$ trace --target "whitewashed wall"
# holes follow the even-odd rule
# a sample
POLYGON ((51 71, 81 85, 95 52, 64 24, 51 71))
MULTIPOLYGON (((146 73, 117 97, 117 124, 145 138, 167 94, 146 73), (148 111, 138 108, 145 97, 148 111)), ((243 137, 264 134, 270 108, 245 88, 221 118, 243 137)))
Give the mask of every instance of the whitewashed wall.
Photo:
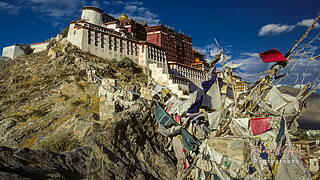
POLYGON ((7 57, 9 57, 13 59, 21 55, 24 55, 24 51, 18 46, 17 45, 13 45, 13 46, 4 47, 3 49, 2 56, 7 57))
POLYGON ((34 49, 33 53, 41 52, 42 51, 46 50, 46 49, 49 44, 48 42, 46 43, 32 44, 31 47, 32 48, 34 49))

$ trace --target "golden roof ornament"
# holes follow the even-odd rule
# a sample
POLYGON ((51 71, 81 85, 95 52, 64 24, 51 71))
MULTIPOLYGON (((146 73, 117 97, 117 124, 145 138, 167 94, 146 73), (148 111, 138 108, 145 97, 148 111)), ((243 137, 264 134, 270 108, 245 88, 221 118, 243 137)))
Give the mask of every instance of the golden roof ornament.
POLYGON ((120 18, 118 19, 121 21, 129 19, 127 18, 129 17, 125 14, 122 14, 120 18))

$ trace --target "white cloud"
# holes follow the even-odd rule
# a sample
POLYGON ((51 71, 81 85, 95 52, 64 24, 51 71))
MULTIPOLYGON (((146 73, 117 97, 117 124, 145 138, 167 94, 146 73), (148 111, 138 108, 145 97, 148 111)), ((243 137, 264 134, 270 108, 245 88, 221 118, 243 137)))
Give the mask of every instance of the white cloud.
MULTIPOLYGON (((79 0, 27 0, 22 4, 24 8, 29 9, 34 12, 34 13, 39 14, 39 18, 43 20, 51 23, 53 27, 60 29, 61 29, 68 25, 67 23, 72 20, 77 19, 80 15, 82 6, 88 5, 100 7, 100 5, 99 1, 79 0)), ((109 1, 103 1, 103 4, 107 3, 109 1)))
POLYGON ((149 8, 145 7, 143 2, 137 1, 132 1, 126 2, 120 1, 116 1, 116 4, 120 5, 124 5, 123 10, 121 13, 115 13, 110 15, 117 17, 118 17, 122 14, 126 14, 131 18, 137 21, 141 22, 145 22, 149 25, 158 25, 160 22, 159 16, 151 11, 149 8))
MULTIPOLYGON (((296 24, 299 26, 302 26, 307 27, 311 26, 314 21, 314 19, 304 19, 296 24)), ((315 28, 319 28, 320 27, 319 23, 316 23, 315 26, 315 28)))
POLYGON ((121 0, 114 2, 117 4, 125 4, 125 2, 123 1, 119 1, 121 0))
POLYGON ((0 1, 0 12, 2 12, 6 13, 10 15, 15 15, 19 13, 19 11, 21 8, 17 6, 10 4, 6 2, 0 1))
MULTIPOLYGON (((31 9, 32 11, 44 14, 46 16, 52 17, 55 18, 69 18, 74 17, 74 15, 78 12, 80 12, 81 6, 82 6, 88 3, 87 2, 83 0, 69 0, 65 1, 61 0, 29 0, 31 4, 30 3, 31 9)), ((94 1, 90 3, 95 3, 95 1, 94 1)))
POLYGON ((129 12, 134 12, 132 13, 137 12, 142 12, 146 11, 146 8, 142 7, 138 7, 137 5, 128 5, 124 7, 125 10, 129 12))
POLYGON ((294 25, 290 25, 274 24, 269 24, 267 25, 266 25, 262 27, 261 28, 258 34, 259 36, 274 35, 283 33, 292 31, 295 27, 294 25))
POLYGON ((233 63, 238 63, 236 64, 242 63, 242 65, 237 68, 237 74, 245 80, 252 83, 256 81, 261 75, 255 75, 257 74, 265 71, 269 69, 270 68, 270 64, 266 63, 263 63, 258 54, 259 53, 249 52, 242 52, 239 57, 233 60, 233 63))
POLYGON ((144 3, 141 1, 131 1, 131 4, 139 5, 143 5, 144 3))
MULTIPOLYGON (((280 84, 288 86, 293 86, 297 85, 304 84, 311 81, 311 82, 317 79, 318 84, 320 81, 320 77, 317 78, 317 76, 320 76, 319 71, 320 64, 320 60, 309 60, 308 58, 312 57, 320 53, 320 48, 312 46, 307 48, 292 59, 290 60, 290 64, 276 74, 281 75, 287 73, 293 68, 293 71, 286 76, 280 83, 280 84)), ((263 63, 261 59, 257 53, 249 52, 245 52, 240 54, 238 58, 233 60, 233 63, 242 63, 242 65, 237 68, 238 75, 242 77, 245 80, 253 83, 260 77, 261 77, 267 74, 257 74, 265 71, 270 69, 270 67, 275 63, 263 63)), ((305 44, 301 44, 299 47, 305 46, 305 44)))
POLYGON ((81 13, 81 8, 86 5, 99 7, 102 8, 107 5, 110 6, 114 6, 121 10, 110 14, 118 17, 122 14, 127 14, 131 18, 137 21, 141 22, 145 22, 149 25, 156 25, 160 23, 160 19, 158 15, 152 12, 149 8, 145 7, 144 2, 140 1, 113 1, 105 0, 101 1, 95 0, 36 0, 30 0, 20 1, 14 4, 10 4, 6 2, 0 1, 0 11, 11 15, 18 14, 20 9, 25 9, 30 10, 39 15, 38 17, 44 21, 50 22, 54 27, 59 28, 63 28, 72 20, 79 18, 81 13))
POLYGON ((91 6, 99 7, 100 8, 101 7, 99 2, 97 1, 91 1, 91 5, 90 3, 91 6))
POLYGON ((242 56, 246 56, 254 58, 258 58, 260 56, 258 55, 260 54, 256 53, 244 52, 246 53, 241 53, 242 56))
POLYGON ((217 47, 213 47, 213 48, 209 50, 210 56, 213 57, 219 54, 219 53, 223 50, 217 47))
MULTIPOLYGON (((271 35, 275 35, 287 32, 289 32, 296 28, 297 26, 310 27, 314 20, 315 19, 304 19, 296 23, 296 25, 290 25, 278 23, 278 24, 271 23, 273 24, 268 24, 260 28, 258 35, 261 36, 271 35)), ((316 23, 315 26, 315 28, 320 28, 320 24, 318 23, 316 23)))
POLYGON ((301 89, 306 85, 304 84, 295 84, 293 87, 297 89, 301 89))
POLYGON ((94 0, 35 0, 15 1, 15 4, 10 4, 6 2, 0 1, 0 12, 4 12, 8 14, 13 15, 18 14, 20 9, 30 10, 37 14, 40 19, 47 22, 51 23, 55 27, 61 29, 65 27, 72 20, 79 19, 81 12, 81 8, 84 6, 94 6, 102 8, 106 6, 115 6, 112 9, 118 10, 110 14, 118 17, 122 14, 127 14, 131 18, 137 21, 141 22, 145 22, 149 25, 156 25, 160 23, 160 17, 145 6, 144 2, 140 1, 119 1, 101 0, 103 1, 94 0))
POLYGON ((102 0, 102 4, 106 5, 110 5, 112 3, 109 1, 104 0, 103 2, 102 0))
POLYGON ((221 48, 214 44, 209 44, 203 47, 194 47, 194 49, 198 50, 200 53, 205 55, 206 60, 209 61, 222 50, 221 48))
MULTIPOLYGON (((223 50, 228 61, 231 61, 232 57, 231 55, 232 51, 232 45, 227 45, 223 47, 223 49, 215 43, 211 43, 203 47, 198 47, 194 46, 193 49, 197 50, 200 53, 204 55, 205 55, 205 57, 204 59, 209 63, 214 59, 215 55, 217 55, 223 50)), ((222 67, 221 62, 219 62, 218 61, 217 66, 218 69, 222 67)))
MULTIPOLYGON (((311 57, 309 56, 305 56, 299 61, 298 59, 294 59, 290 60, 293 61, 284 69, 282 73, 286 73, 287 72, 296 64, 295 68, 293 70, 281 83, 288 85, 293 86, 297 84, 303 84, 312 81, 316 80, 319 73, 318 67, 320 66, 320 62, 316 60, 308 60, 307 58, 311 57)), ((317 81, 319 84, 319 79, 317 81)))
POLYGON ((119 4, 126 5, 124 4, 137 5, 144 5, 144 2, 140 1, 130 1, 126 2, 119 0, 114 3, 119 4))

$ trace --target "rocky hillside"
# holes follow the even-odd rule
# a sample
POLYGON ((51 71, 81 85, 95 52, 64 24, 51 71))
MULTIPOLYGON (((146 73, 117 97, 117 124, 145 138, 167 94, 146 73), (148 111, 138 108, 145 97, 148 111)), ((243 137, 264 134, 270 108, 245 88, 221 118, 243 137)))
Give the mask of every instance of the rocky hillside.
POLYGON ((99 84, 93 82, 88 73, 94 71, 96 76, 100 78, 108 77, 116 80, 119 87, 132 91, 139 92, 141 87, 147 86, 148 79, 141 69, 128 59, 117 61, 103 59, 82 51, 63 40, 58 41, 52 40, 47 51, 23 56, 13 60, 9 59, 2 60, 0 66, 0 179, 81 179, 85 178, 92 179, 173 179, 176 175, 176 160, 172 151, 167 150, 167 139, 157 133, 156 124, 152 114, 151 104, 143 98, 138 97, 132 100, 132 107, 119 107, 119 111, 111 121, 100 120, 99 111, 99 84))

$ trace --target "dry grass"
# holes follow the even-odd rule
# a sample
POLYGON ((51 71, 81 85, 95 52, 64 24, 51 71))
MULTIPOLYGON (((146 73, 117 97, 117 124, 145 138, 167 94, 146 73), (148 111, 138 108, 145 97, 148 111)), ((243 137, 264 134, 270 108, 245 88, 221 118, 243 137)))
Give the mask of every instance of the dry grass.
POLYGON ((37 146, 37 148, 41 149, 50 150, 56 152, 68 152, 76 148, 79 144, 79 140, 74 137, 69 133, 67 133, 63 131, 60 131, 48 137, 41 141, 40 142, 37 146))

